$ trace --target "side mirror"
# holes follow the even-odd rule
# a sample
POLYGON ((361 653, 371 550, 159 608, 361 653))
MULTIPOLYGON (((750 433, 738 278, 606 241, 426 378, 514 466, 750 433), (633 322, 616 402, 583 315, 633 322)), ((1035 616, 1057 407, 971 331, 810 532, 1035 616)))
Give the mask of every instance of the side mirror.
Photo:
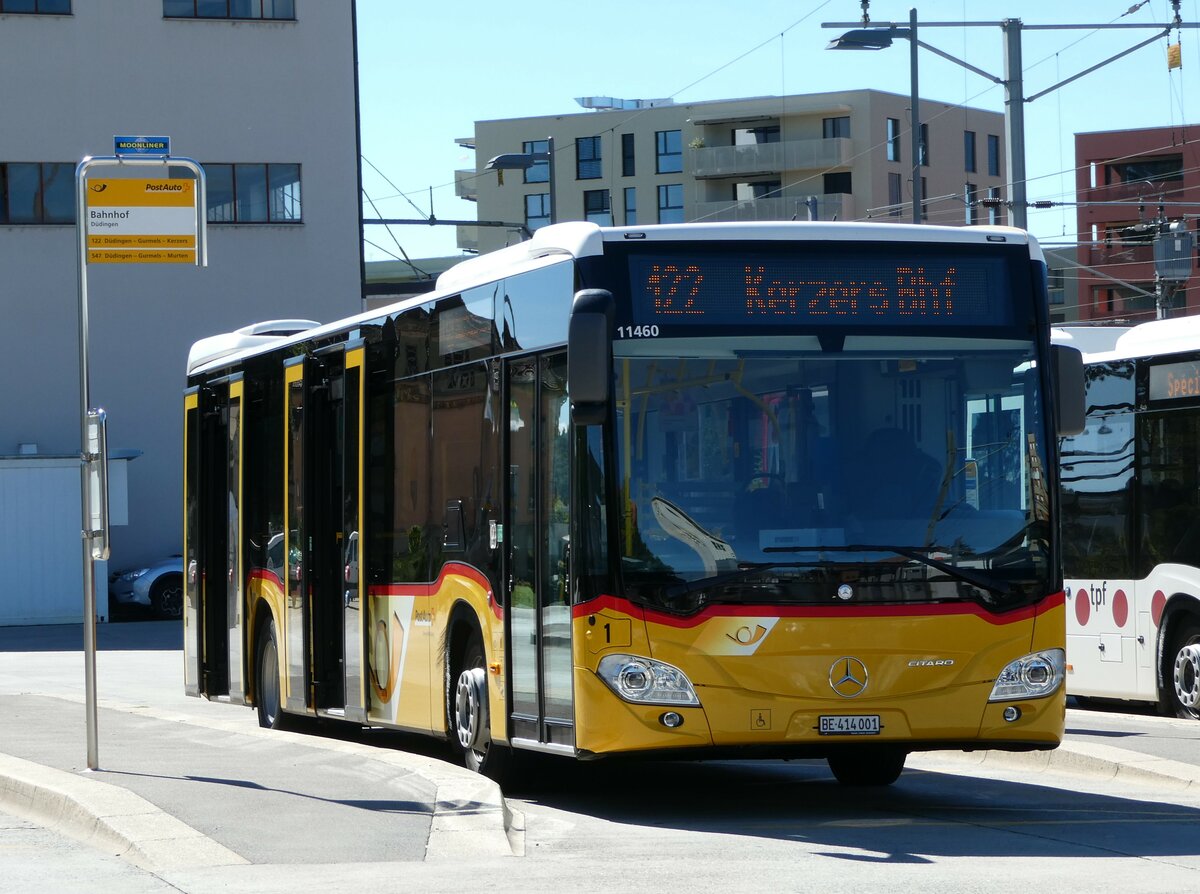
POLYGON ((573 417, 576 424, 588 425, 604 423, 611 394, 612 366, 612 327, 615 311, 613 296, 608 290, 588 289, 579 291, 574 298, 568 330, 568 385, 573 417))
POLYGON ((1059 437, 1081 434, 1085 426, 1085 385, 1082 355, 1078 349, 1064 345, 1051 345, 1051 367, 1056 409, 1056 432, 1059 437))

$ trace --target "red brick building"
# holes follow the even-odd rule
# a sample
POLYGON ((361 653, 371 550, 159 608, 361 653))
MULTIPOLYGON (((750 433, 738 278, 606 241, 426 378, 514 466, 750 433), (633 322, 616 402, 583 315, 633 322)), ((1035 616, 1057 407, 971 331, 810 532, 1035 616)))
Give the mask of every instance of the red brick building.
MULTIPOLYGON (((1122 319, 1136 322, 1156 318, 1154 246, 1153 241, 1161 211, 1167 221, 1187 220, 1188 229, 1195 233, 1200 207, 1200 124, 1079 134, 1075 135, 1079 262, 1097 271, 1079 269, 1079 320, 1122 319)), ((1200 282, 1193 262, 1193 276, 1172 295, 1169 317, 1200 313, 1200 282)))

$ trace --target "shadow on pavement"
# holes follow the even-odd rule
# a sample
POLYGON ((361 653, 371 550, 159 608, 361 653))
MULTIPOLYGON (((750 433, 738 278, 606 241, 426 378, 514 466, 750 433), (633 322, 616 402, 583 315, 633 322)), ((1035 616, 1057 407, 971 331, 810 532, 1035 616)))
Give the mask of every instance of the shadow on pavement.
POLYGON ((870 851, 870 855, 831 852, 824 855, 848 860, 890 863, 928 863, 930 857, 1078 857, 1082 854, 1097 857, 1162 857, 1196 855, 1195 841, 1200 832, 1200 810, 1147 798, 1109 796, 1032 784, 908 769, 894 786, 880 789, 844 787, 834 781, 823 761, 757 762, 574 764, 544 760, 525 784, 505 787, 506 796, 617 823, 788 840, 870 851))
MULTIPOLYGON (((168 621, 152 621, 134 624, 97 624, 97 648, 102 651, 166 651, 182 649, 182 620, 168 621)), ((82 652, 84 648, 83 628, 81 624, 0 627, 0 652, 82 652)))

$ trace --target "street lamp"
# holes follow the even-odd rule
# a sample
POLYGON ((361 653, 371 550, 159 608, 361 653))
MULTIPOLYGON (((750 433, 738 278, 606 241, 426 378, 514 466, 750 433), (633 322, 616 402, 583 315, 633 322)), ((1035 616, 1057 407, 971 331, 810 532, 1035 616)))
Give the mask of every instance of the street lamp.
MULTIPOLYGON (((845 22, 822 23, 823 28, 854 28, 829 44, 828 49, 882 49, 890 46, 894 36, 910 40, 912 47, 911 64, 914 112, 916 105, 916 47, 921 47, 1005 88, 1006 176, 1010 192, 1011 219, 1014 226, 1027 229, 1027 199, 1025 166, 1024 105, 1170 34, 1171 29, 1198 28, 1200 23, 1182 23, 1179 13, 1179 0, 1171 0, 1175 12, 1173 21, 1165 24, 1127 24, 1123 23, 1024 25, 1019 19, 971 22, 926 22, 923 27, 999 27, 1003 30, 1005 63, 1004 77, 1000 78, 916 38, 916 9, 910 9, 909 28, 893 23, 871 25, 866 15, 866 0, 863 23, 845 22), (1021 44, 1023 30, 1101 30, 1127 28, 1162 28, 1159 33, 1027 98, 1023 91, 1021 44), (870 32, 879 32, 876 38, 870 32)), ((914 196, 918 195, 919 183, 914 172, 914 196)))
POLYGON ((505 170, 527 170, 540 162, 548 163, 549 219, 550 224, 556 223, 554 143, 553 136, 547 138, 547 152, 505 153, 491 158, 485 165, 485 170, 494 170, 499 173, 505 170))
POLYGON ((894 37, 902 37, 910 40, 910 107, 911 149, 913 162, 912 181, 912 193, 913 197, 912 218, 914 224, 922 223, 922 205, 923 195, 920 172, 921 158, 918 71, 917 11, 914 7, 910 12, 909 27, 863 28, 849 31, 829 43, 826 49, 851 50, 881 50, 891 46, 894 37))

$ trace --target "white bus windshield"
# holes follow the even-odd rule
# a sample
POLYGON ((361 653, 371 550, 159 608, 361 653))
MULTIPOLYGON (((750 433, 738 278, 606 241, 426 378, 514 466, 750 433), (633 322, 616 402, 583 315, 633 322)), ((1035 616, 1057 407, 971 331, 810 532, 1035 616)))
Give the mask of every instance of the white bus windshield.
POLYGON ((901 602, 972 599, 1007 608, 1042 596, 1049 581, 1049 532, 1040 395, 1032 342, 886 336, 849 339, 842 351, 822 352, 810 337, 619 340, 615 345, 617 476, 621 499, 619 551, 625 591, 635 598, 683 611, 708 601, 837 603, 839 594, 847 601, 901 602))

